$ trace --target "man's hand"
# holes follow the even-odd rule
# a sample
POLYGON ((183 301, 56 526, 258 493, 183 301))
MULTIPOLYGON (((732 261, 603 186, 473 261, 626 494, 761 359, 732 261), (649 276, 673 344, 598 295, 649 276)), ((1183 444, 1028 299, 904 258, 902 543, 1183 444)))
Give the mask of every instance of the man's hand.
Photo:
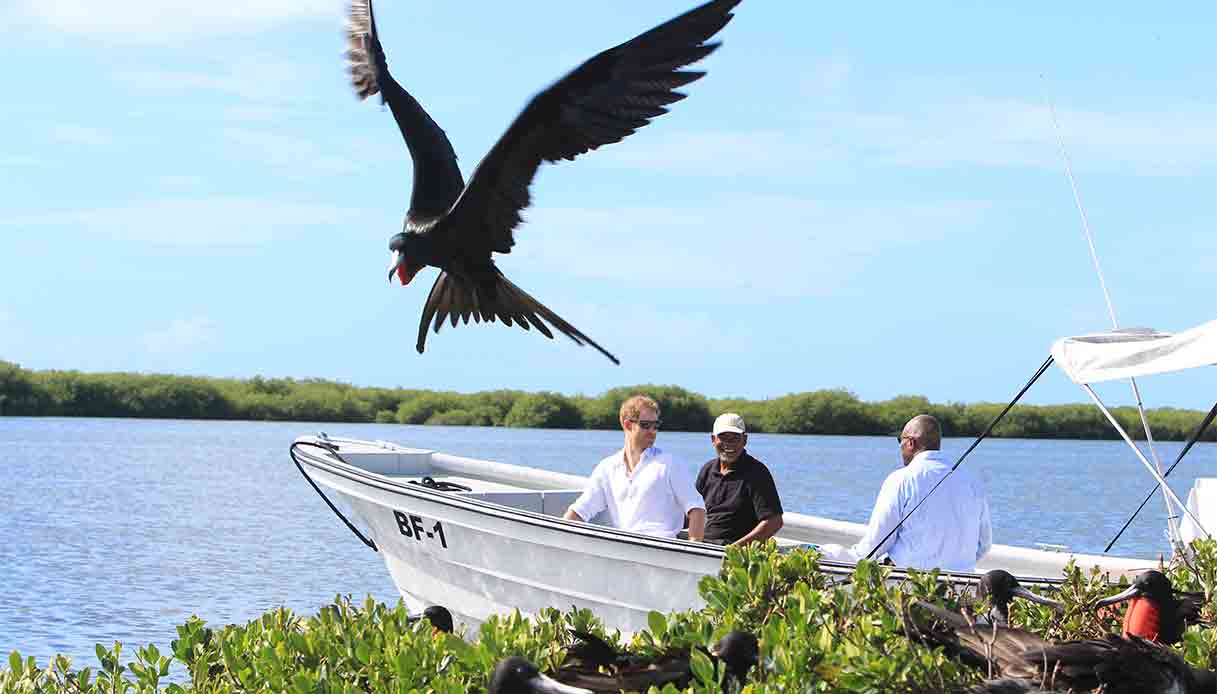
POLYGON ((763 542, 776 534, 783 526, 784 522, 781 514, 776 514, 763 519, 746 535, 735 542, 730 544, 740 546, 753 542, 763 542))
POLYGON ((702 542, 704 538, 705 516, 705 509, 701 508, 695 508, 688 511, 687 515, 688 525, 688 536, 690 541, 698 542, 702 542))

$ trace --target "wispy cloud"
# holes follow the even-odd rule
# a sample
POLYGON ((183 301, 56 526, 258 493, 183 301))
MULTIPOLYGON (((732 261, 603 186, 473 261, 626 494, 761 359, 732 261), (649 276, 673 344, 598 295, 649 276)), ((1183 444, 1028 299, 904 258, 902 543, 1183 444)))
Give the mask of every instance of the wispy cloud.
POLYGON ((155 179, 160 185, 167 189, 174 190, 188 190, 201 187, 206 182, 205 178, 197 175, 187 174, 162 174, 155 179))
POLYGON ((268 103, 298 102, 304 85, 308 85, 317 76, 300 65, 267 50, 255 54, 223 55, 194 64, 188 69, 149 68, 116 70, 109 77, 118 85, 126 89, 155 94, 213 92, 239 97, 242 106, 259 109, 268 103))
MULTIPOLYGON (((597 160, 615 166, 714 176, 767 175, 774 176, 807 175, 836 165, 935 168, 970 166, 1057 170, 1061 165, 1056 132, 1048 105, 1034 95, 987 95, 955 80, 911 78, 895 84, 853 84, 858 79, 847 58, 837 57, 812 66, 801 80, 800 101, 795 107, 750 118, 760 126, 750 129, 714 130, 682 130, 677 122, 664 123, 665 136, 649 140, 646 146, 608 148, 597 160)), ((1082 106, 1057 108, 1061 134, 1077 169, 1140 176, 1177 176, 1212 170, 1217 159, 1217 103, 1180 100, 1155 102, 1152 110, 1137 106, 1104 110, 1082 106)))
POLYGON ((48 136, 52 141, 62 144, 97 148, 110 146, 114 141, 113 133, 93 127, 67 123, 51 125, 48 130, 48 136))
POLYGON ((147 332, 142 336, 142 341, 148 352, 155 354, 166 354, 187 352, 213 344, 217 336, 217 326, 212 320, 206 317, 197 316, 186 319, 175 319, 167 327, 147 332))
POLYGON ((222 109, 221 118, 225 121, 239 123, 273 123, 280 114, 276 109, 264 106, 240 106, 222 109))
POLYGON ((852 71, 851 61, 844 55, 836 55, 814 63, 803 70, 799 78, 802 96, 809 102, 824 104, 840 103, 846 99, 850 90, 850 78, 852 71))
POLYGON ((40 24, 62 32, 110 41, 147 44, 176 42, 213 35, 238 33, 274 25, 291 20, 321 17, 336 17, 341 8, 328 0, 214 0, 202 3, 191 0, 163 0, 156 2, 141 0, 115 0, 111 2, 94 2, 90 0, 18 0, 10 11, 13 19, 40 24))
POLYGON ((0 306, 0 360, 12 360, 13 357, 12 353, 16 350, 17 345, 16 340, 21 333, 17 328, 16 323, 16 316, 12 311, 0 306))
POLYGON ((48 167, 48 162, 44 159, 38 157, 26 155, 9 155, 0 157, 0 166, 15 168, 43 168, 48 167))
POLYGON ((259 245, 287 236, 298 234, 305 229, 337 224, 350 217, 350 211, 331 206, 257 198, 221 198, 174 198, 133 202, 122 206, 64 211, 0 219, 0 226, 25 226, 69 225, 86 228, 91 232, 122 238, 165 244, 191 246, 224 245, 259 245))
MULTIPOLYGON (((1057 169, 1061 166, 1056 132, 1048 105, 1023 99, 973 97, 940 102, 896 114, 878 114, 878 119, 860 119, 853 133, 870 146, 879 160, 890 164, 933 167, 966 164, 999 167, 1027 167, 1057 169)), ((1177 101, 1154 112, 1108 112, 1081 108, 1057 110, 1061 135, 1077 168, 1135 175, 1182 175, 1212 167, 1217 148, 1217 106, 1177 101)))
POLYGON ((271 129, 253 126, 226 128, 216 134, 217 138, 231 149, 234 157, 255 162, 260 166, 267 166, 282 170, 284 177, 302 177, 314 179, 329 175, 344 175, 359 171, 359 156, 351 152, 358 144, 331 145, 327 142, 278 132, 271 129), (302 162, 308 162, 307 166, 302 166, 302 162))
POLYGON ((985 201, 944 200, 915 203, 859 204, 774 196, 746 196, 688 207, 582 208, 539 208, 530 212, 527 226, 516 232, 521 244, 498 263, 509 274, 516 257, 532 271, 542 268, 551 273, 599 279, 606 278, 636 287, 671 289, 708 288, 733 291, 758 291, 781 296, 829 294, 881 248, 885 251, 911 244, 928 242, 977 227, 991 204, 985 201))

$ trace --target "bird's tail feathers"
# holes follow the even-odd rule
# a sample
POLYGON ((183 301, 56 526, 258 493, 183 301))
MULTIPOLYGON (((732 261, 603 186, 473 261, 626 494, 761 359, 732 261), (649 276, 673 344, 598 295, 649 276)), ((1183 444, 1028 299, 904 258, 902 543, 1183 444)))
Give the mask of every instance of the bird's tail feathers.
POLYGON ((515 324, 527 331, 534 327, 547 338, 553 338, 552 326, 578 344, 593 347, 615 364, 620 364, 619 360, 593 340, 510 281, 500 272, 496 272, 493 296, 480 290, 475 283, 445 271, 440 274, 432 288, 425 305, 419 327, 416 349, 420 354, 424 351, 428 328, 437 334, 445 321, 455 327, 459 320, 467 324, 471 317, 475 322, 500 320, 507 326, 515 324))

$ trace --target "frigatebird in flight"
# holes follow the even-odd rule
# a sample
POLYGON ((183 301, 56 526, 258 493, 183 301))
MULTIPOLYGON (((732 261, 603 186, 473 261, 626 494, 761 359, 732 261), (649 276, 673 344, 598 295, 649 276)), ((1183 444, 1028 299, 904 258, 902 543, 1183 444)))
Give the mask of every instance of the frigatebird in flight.
POLYGON ((352 0, 347 26, 348 64, 356 94, 362 100, 378 93, 390 108, 413 159, 413 188, 402 231, 389 240, 393 258, 389 274, 405 285, 426 265, 441 269, 422 311, 416 348, 423 353, 429 324, 437 333, 444 322, 500 321, 553 336, 548 324, 581 345, 591 345, 615 363, 620 361, 596 342, 508 280, 493 261, 492 253, 510 253, 523 210, 531 203, 530 185, 541 163, 567 160, 623 139, 669 110, 665 107, 686 97, 676 89, 700 79, 706 73, 681 69, 711 54, 720 44, 707 42, 733 18, 731 11, 741 0, 712 0, 615 47, 599 53, 532 98, 483 159, 466 185, 447 135, 390 73, 377 31, 371 0, 352 0))

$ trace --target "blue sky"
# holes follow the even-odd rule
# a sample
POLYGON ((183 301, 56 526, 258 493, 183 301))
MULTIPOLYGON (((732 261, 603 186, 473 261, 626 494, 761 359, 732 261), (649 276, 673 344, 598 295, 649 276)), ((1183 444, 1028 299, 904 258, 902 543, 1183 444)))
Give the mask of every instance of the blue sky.
MULTIPOLYGON (((1110 328, 1046 105, 1054 104, 1120 322, 1176 331, 1217 317, 1217 5, 1210 3, 920 3, 888 6, 745 0, 685 101, 628 140, 541 172, 514 252, 497 260, 508 276, 622 359, 618 368, 590 349, 496 325, 442 330, 420 357, 412 347, 433 269, 406 288, 386 283, 387 238, 399 229, 411 183, 409 158, 387 110, 355 100, 343 69, 342 0, 164 1, 11 0, 0 7, 7 99, 0 113, 0 357, 33 368, 318 377, 361 384, 475 391, 501 387, 594 394, 616 384, 674 382, 711 396, 769 397, 842 386, 871 401, 911 393, 942 401, 1007 400, 1038 366, 1055 337, 1110 328)), ((581 61, 693 6, 686 1, 467 3, 381 0, 376 11, 391 70, 449 133, 467 175, 531 95, 581 61)), ((1147 404, 1208 408, 1217 376, 1210 370, 1143 381, 1147 404)), ((1084 395, 1054 370, 1028 395, 1031 403, 1079 402, 1084 395)), ((1127 387, 1114 387, 1112 402, 1126 401, 1127 387)))

